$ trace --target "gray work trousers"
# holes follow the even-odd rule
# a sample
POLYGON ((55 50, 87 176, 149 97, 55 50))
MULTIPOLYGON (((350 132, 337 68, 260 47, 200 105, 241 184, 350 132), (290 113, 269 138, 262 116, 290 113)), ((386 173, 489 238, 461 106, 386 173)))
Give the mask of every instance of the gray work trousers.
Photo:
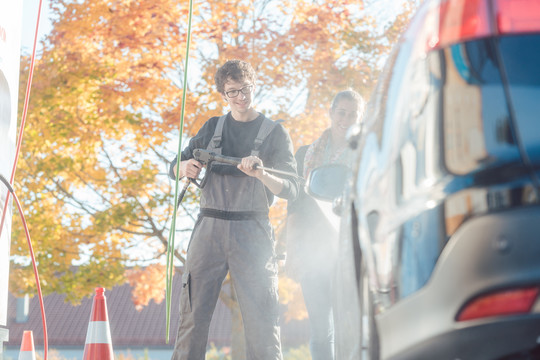
POLYGON ((273 230, 268 219, 226 220, 209 217, 201 217, 196 224, 188 250, 180 299, 180 322, 172 360, 204 360, 206 351, 209 327, 224 278, 230 272, 232 283, 236 292, 243 320, 246 339, 246 354, 248 360, 282 360, 280 338, 280 330, 278 320, 278 288, 277 265, 275 258, 273 230))

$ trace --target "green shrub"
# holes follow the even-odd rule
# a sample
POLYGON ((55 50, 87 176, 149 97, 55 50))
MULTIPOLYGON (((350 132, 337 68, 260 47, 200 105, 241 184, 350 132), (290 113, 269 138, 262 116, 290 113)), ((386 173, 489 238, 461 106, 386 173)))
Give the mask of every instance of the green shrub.
POLYGON ((285 351, 283 355, 284 355, 284 360, 311 360, 311 356, 310 352, 309 347, 308 345, 303 345, 297 348, 292 348, 285 351))
POLYGON ((232 360, 230 355, 231 351, 230 347, 224 347, 220 349, 216 348, 214 344, 211 344, 209 350, 207 350, 206 355, 206 360, 232 360))

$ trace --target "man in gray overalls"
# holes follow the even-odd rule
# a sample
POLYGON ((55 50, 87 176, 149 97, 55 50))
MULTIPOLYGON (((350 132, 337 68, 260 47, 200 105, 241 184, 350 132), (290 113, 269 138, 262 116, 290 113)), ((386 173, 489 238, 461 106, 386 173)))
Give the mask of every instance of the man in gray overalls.
MULTIPOLYGON (((214 164, 207 170, 200 202, 201 210, 188 247, 183 277, 183 286, 180 298, 180 322, 173 356, 173 360, 201 360, 205 358, 210 323, 224 278, 229 271, 236 292, 244 324, 248 360, 271 360, 282 359, 278 318, 278 282, 273 230, 268 217, 269 207, 276 196, 290 200, 297 196, 298 184, 294 177, 278 177, 260 169, 253 169, 257 165, 297 174, 292 142, 288 133, 280 124, 275 123, 253 109, 252 104, 256 78, 253 68, 245 61, 229 60, 216 72, 215 79, 217 89, 231 108, 228 114, 208 120, 182 153, 178 176, 196 179, 204 165, 193 158, 193 151, 200 148, 210 150, 218 154, 241 158, 241 163, 237 166, 214 164)), ((170 176, 175 178, 176 159, 171 163, 170 176)))

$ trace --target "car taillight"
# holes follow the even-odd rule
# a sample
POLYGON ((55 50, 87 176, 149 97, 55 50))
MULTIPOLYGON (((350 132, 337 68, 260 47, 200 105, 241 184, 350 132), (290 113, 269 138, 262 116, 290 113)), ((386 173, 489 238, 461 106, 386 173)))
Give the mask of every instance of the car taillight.
POLYGON ((530 312, 539 292, 539 287, 524 288, 508 290, 487 294, 472 300, 460 311, 457 317, 457 321, 465 321, 475 319, 497 316, 509 315, 526 313, 530 312))
POLYGON ((475 38, 484 37, 490 35, 490 24, 488 14, 487 0, 443 0, 440 5, 439 14, 439 47, 475 38))
POLYGON ((495 8, 498 30, 502 34, 532 32, 540 31, 540 0, 495 0, 496 5, 495 8))
POLYGON ((432 29, 438 33, 429 36, 428 49, 434 49, 439 48, 465 41, 500 34, 511 34, 527 32, 540 32, 540 0, 441 0, 437 8, 431 10, 429 15, 438 18, 438 28, 432 29))

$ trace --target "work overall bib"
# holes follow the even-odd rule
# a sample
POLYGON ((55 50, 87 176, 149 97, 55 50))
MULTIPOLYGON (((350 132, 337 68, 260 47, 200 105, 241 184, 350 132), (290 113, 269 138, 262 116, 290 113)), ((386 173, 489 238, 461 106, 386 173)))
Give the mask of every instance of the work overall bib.
MULTIPOLYGON (((282 359, 278 318, 278 288, 277 265, 275 255, 273 230, 268 218, 269 205, 264 185, 256 178, 248 176, 223 175, 208 169, 201 197, 201 212, 193 231, 187 253, 180 298, 180 320, 173 360, 204 360, 207 346, 209 327, 224 278, 230 272, 232 283, 235 290, 242 315, 246 339, 246 350, 247 360, 275 360, 282 359)), ((214 135, 208 146, 208 150, 221 154, 221 136, 226 116, 222 116, 218 122, 214 135)), ((252 155, 258 155, 258 148, 275 123, 265 118, 256 138, 252 155)))

